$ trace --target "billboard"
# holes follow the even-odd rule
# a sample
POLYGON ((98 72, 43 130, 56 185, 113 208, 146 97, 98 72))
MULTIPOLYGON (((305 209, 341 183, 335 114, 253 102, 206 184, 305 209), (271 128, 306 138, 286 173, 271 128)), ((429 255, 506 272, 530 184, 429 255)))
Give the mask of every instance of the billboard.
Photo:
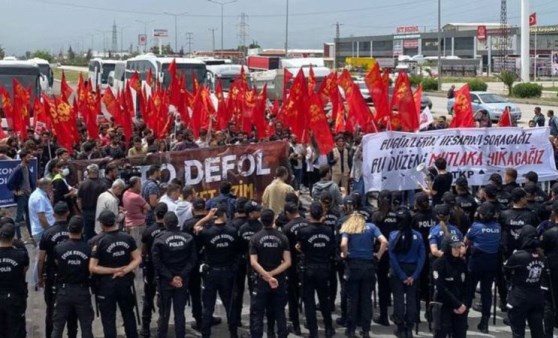
POLYGON ((168 37, 168 30, 166 29, 154 29, 153 32, 153 37, 159 37, 157 38, 164 37, 168 37))
POLYGON ((552 76, 557 76, 558 74, 558 51, 553 51, 551 55, 551 62, 552 76))

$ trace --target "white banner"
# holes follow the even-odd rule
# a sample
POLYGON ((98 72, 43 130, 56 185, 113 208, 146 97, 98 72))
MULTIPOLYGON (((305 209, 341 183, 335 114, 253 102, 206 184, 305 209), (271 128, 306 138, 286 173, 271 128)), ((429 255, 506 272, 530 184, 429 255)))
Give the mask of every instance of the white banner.
POLYGON ((416 133, 386 132, 366 135, 363 139, 363 172, 366 191, 395 190, 414 190, 424 183, 424 175, 415 169, 423 163, 428 167, 433 166, 437 157, 444 157, 448 164, 448 170, 454 177, 465 176, 471 185, 486 185, 491 173, 502 173, 506 167, 514 167, 520 175, 532 170, 539 175, 539 181, 546 181, 558 178, 554 157, 553 148, 549 140, 548 127, 524 129, 520 128, 477 128, 447 129, 416 133))

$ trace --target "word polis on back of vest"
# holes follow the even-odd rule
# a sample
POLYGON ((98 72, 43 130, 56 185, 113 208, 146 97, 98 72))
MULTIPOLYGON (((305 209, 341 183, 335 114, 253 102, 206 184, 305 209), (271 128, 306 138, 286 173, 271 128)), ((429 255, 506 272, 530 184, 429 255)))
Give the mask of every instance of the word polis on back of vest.
POLYGON ((363 174, 367 191, 394 190, 413 190, 425 185, 425 170, 419 170, 422 163, 426 169, 432 167, 437 158, 444 158, 447 162, 447 170, 453 174, 454 179, 460 176, 466 177, 471 185, 480 186, 486 184, 491 173, 502 173, 506 167, 516 168, 520 176, 529 171, 537 172, 540 182, 557 178, 553 147, 550 142, 548 128, 542 128, 490 128, 448 129, 417 133, 387 132, 366 135, 363 139, 363 174))

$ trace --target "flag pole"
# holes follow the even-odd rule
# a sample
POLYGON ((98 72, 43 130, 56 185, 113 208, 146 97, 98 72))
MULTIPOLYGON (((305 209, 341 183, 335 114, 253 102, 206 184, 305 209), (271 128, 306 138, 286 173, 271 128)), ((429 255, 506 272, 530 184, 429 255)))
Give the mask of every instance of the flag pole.
POLYGON ((535 24, 534 47, 534 81, 536 81, 537 77, 537 31, 538 26, 536 25, 535 24))

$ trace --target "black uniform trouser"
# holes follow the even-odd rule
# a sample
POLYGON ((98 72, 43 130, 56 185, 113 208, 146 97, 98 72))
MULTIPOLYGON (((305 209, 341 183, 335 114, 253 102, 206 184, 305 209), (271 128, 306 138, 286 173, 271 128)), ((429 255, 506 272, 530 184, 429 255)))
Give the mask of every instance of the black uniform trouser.
POLYGON ((448 337, 455 338, 465 338, 467 333, 468 325, 467 321, 468 311, 461 315, 456 314, 452 311, 455 310, 449 306, 444 304, 441 309, 441 329, 434 332, 434 338, 444 338, 448 337))
MULTIPOLYGON (((331 268, 329 270, 329 276, 327 277, 329 284, 329 297, 330 304, 329 306, 331 311, 334 311, 335 307, 335 303, 337 295, 338 290, 337 281, 337 272, 335 269, 331 268)), ((320 306, 322 304, 321 300, 320 302, 320 306)))
POLYGON ((288 295, 288 309, 289 319, 293 325, 298 326, 300 325, 299 316, 299 303, 300 295, 299 278, 297 268, 295 263, 287 271, 288 283, 287 287, 288 295))
POLYGON ((75 313, 79 322, 81 331, 81 338, 93 338, 92 327, 92 323, 94 319, 94 313, 91 302, 91 296, 88 285, 77 285, 65 284, 63 285, 59 285, 55 303, 52 338, 62 338, 63 336, 64 327, 69 318, 75 313))
POLYGON ((95 230, 95 210, 82 210, 82 214, 84 229, 84 236, 85 240, 88 240, 92 238, 96 235, 95 230))
POLYGON ((391 290, 392 290, 394 299, 393 304, 393 313, 394 321, 399 329, 412 329, 417 317, 417 299, 418 281, 416 281, 410 286, 404 284, 397 276, 393 275, 391 278, 391 290))
POLYGON ((346 274, 346 283, 348 299, 347 331, 354 332, 358 323, 360 323, 363 331, 369 332, 372 318, 372 293, 375 282, 375 274, 376 264, 372 261, 354 259, 347 261, 346 274), (357 316, 360 312, 360 317, 357 316))
POLYGON ((237 330, 238 326, 233 315, 232 304, 233 286, 235 278, 235 272, 233 267, 225 267, 221 268, 210 268, 203 277, 202 304, 203 302, 202 331, 202 337, 211 337, 211 327, 214 309, 218 292, 227 314, 227 319, 229 327, 229 331, 233 332, 237 330))
POLYGON ((22 338, 26 337, 25 320, 25 298, 23 295, 15 293, 9 293, 4 291, 0 291, 0 332, 4 338, 22 338))
MULTIPOLYGON (((48 338, 52 337, 53 327, 53 323, 54 311, 57 289, 54 283, 54 277, 45 277, 44 298, 46 306, 45 321, 46 337, 48 338)), ((74 311, 71 311, 67 318, 68 334, 68 338, 76 338, 77 334, 77 317, 74 311)))
POLYGON ((545 294, 544 322, 545 337, 552 338, 553 336, 554 329, 558 323, 558 312, 556 308, 555 308, 558 303, 558 263, 555 256, 549 256, 547 260, 550 269, 551 277, 548 284, 549 290, 545 294))
POLYGON ((201 327, 202 315, 202 309, 201 286, 201 275, 199 271, 199 264, 196 264, 194 268, 192 269, 190 277, 188 281, 188 292, 190 296, 191 304, 192 315, 196 322, 198 322, 201 327))
POLYGON ((283 275, 274 277, 278 280, 278 287, 272 290, 267 282, 260 278, 256 279, 251 299, 250 314, 250 330, 251 338, 261 338, 263 335, 263 318, 266 311, 273 314, 278 330, 278 338, 285 338, 288 336, 287 323, 284 309, 287 302, 287 278, 283 275))
POLYGON ((346 320, 347 314, 347 301, 346 282, 344 277, 345 271, 345 266, 344 262, 340 261, 341 262, 336 262, 334 266, 338 275, 340 290, 340 311, 342 320, 346 320))
POLYGON ((478 254, 472 256, 469 261, 469 272, 470 282, 468 288, 467 305, 466 303, 467 308, 471 308, 472 301, 475 294, 477 284, 480 282, 481 291, 482 317, 487 320, 490 316, 492 303, 492 284, 495 280, 496 272, 499 268, 498 263, 498 254, 478 254))
MULTIPOLYGON (((233 290, 233 305, 234 315, 237 323, 240 323, 241 319, 242 310, 243 304, 243 298, 245 289, 246 279, 248 272, 248 264, 246 260, 241 260, 239 263, 237 272, 236 277, 235 286, 235 290, 233 290)), ((248 289, 251 294, 253 290, 253 284, 251 278, 248 278, 248 289)))
POLYGON ((527 288, 513 287, 509 294, 507 303, 508 311, 508 315, 512 330, 512 336, 515 338, 524 338, 525 334, 526 322, 528 322, 531 333, 529 337, 540 338, 544 337, 543 323, 544 305, 544 293, 539 288, 527 288))
POLYGON ((389 273, 389 254, 386 252, 382 257, 378 264, 378 267, 376 273, 377 277, 378 289, 378 295, 379 305, 380 317, 387 319, 388 315, 388 309, 390 298, 391 293, 389 273))
POLYGON ((175 332, 175 338, 185 338, 185 308, 188 295, 186 286, 179 288, 169 288, 168 286, 160 287, 159 286, 158 303, 159 313, 157 334, 158 338, 166 338, 168 334, 168 326, 172 304, 174 314, 175 332))
POLYGON ((113 281, 110 276, 105 278, 100 283, 97 299, 101 315, 101 319, 105 338, 117 338, 116 325, 116 308, 118 304, 123 319, 126 337, 129 338, 138 338, 136 319, 134 315, 135 297, 132 291, 133 278, 127 278, 113 281))
MULTIPOLYGON (((498 294, 500 298, 500 303, 505 305, 507 303, 508 291, 508 286, 505 278, 503 269, 502 269, 504 261, 504 259, 503 255, 499 254, 498 257, 499 261, 498 262, 498 267, 496 272, 495 283, 498 290, 498 294)), ((511 255, 511 253, 509 256, 505 258, 507 260, 511 255)))
POLYGON ((321 265, 306 265, 303 276, 304 280, 303 281, 304 288, 302 297, 303 297, 307 327, 310 332, 310 337, 317 337, 318 333, 318 328, 316 314, 315 294, 317 293, 320 305, 322 315, 326 329, 332 328, 332 323, 330 301, 330 286, 328 282, 328 278, 331 274, 332 269, 330 268, 329 264, 325 264, 321 265))
POLYGON ((154 304, 154 300, 156 293, 157 289, 155 279, 153 267, 150 266, 143 269, 144 293, 143 298, 142 315, 141 313, 142 321, 142 335, 148 336, 150 331, 150 326, 155 303, 154 304))

